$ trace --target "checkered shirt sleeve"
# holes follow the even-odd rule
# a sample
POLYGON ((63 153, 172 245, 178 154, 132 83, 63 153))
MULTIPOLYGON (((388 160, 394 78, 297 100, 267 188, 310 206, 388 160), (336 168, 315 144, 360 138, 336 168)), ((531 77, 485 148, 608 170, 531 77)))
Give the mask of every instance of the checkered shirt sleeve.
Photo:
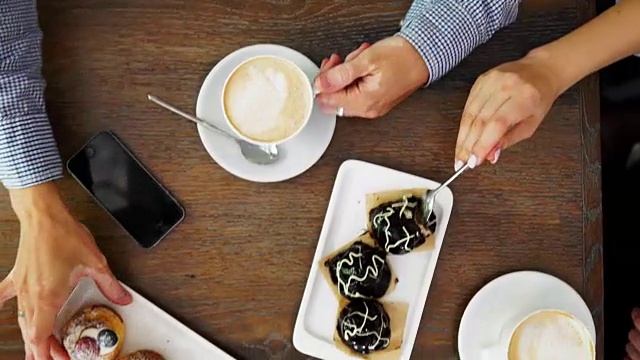
POLYGON ((415 47, 424 60, 428 68, 430 75, 427 85, 439 79, 456 66, 478 46, 484 43, 492 37, 495 32, 515 21, 521 0, 414 0, 404 19, 398 35, 404 38, 415 47))
POLYGON ((62 177, 62 163, 46 112, 44 98, 45 82, 41 73, 42 60, 41 51, 42 34, 39 27, 35 0, 0 0, 0 180, 6 188, 22 188, 53 180, 62 177))

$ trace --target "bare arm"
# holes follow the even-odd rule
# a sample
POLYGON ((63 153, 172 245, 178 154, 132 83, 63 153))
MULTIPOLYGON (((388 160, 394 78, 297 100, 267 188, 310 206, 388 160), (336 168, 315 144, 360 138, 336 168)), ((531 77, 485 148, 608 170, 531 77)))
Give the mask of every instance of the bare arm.
POLYGON ((506 149, 532 136, 545 117, 559 95, 584 77, 640 50, 640 0, 625 0, 562 38, 534 49, 524 58, 503 64, 481 75, 472 88, 463 112, 456 148, 455 169, 461 168, 465 162, 472 168, 487 159, 494 163, 498 160, 501 150, 506 149))
POLYGON ((533 50, 529 56, 539 57, 549 64, 555 70, 554 75, 559 79, 557 93, 561 93, 586 76, 603 68, 615 62, 640 51, 640 0, 625 0, 607 10, 599 16, 572 32, 557 40, 533 50))

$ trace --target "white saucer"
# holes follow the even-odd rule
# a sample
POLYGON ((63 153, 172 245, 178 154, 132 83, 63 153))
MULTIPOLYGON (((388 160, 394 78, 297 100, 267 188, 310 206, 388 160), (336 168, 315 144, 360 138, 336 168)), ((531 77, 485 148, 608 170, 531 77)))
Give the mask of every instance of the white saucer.
POLYGON ((582 298, 573 288, 563 281, 548 274, 532 271, 520 271, 501 276, 493 280, 483 287, 470 301, 461 320, 458 336, 458 348, 460 360, 479 360, 481 349, 493 345, 498 341, 502 325, 514 317, 521 317, 538 310, 553 308, 567 312, 575 316, 585 324, 594 342, 596 338, 595 325, 590 310, 582 298))
MULTIPOLYGON (((231 174, 246 180, 256 182, 277 182, 287 180, 299 175, 307 170, 319 160, 326 150, 332 138, 335 129, 336 119, 335 115, 328 115, 321 112, 318 106, 314 106, 313 112, 307 125, 296 137, 279 146, 280 159, 275 163, 270 165, 257 165, 246 160, 240 152, 238 147, 233 141, 202 127, 198 124, 198 131, 202 142, 205 148, 214 161, 231 174)), ((231 132, 224 118, 220 100, 223 85, 229 73, 243 61, 251 57, 263 55, 273 55, 283 57, 294 62, 313 80, 319 71, 318 66, 301 53, 283 46, 270 44, 259 44, 250 46, 237 50, 218 62, 205 79, 200 90, 197 101, 196 112, 198 117, 208 121, 220 128, 231 132)))

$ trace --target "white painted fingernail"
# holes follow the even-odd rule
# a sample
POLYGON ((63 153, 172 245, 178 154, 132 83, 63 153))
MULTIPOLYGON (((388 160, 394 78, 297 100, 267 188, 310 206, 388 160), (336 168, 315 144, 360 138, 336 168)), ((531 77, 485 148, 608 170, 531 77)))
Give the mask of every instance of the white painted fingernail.
POLYGON ((471 155, 469 158, 467 163, 470 169, 474 169, 477 164, 477 157, 475 155, 471 155))
POLYGON ((464 165, 464 164, 461 160, 457 160, 454 165, 454 171, 457 171, 461 169, 464 165))
POLYGON ((497 149, 494 154, 494 156, 492 160, 491 161, 492 164, 496 164, 499 159, 501 153, 501 149, 497 149))

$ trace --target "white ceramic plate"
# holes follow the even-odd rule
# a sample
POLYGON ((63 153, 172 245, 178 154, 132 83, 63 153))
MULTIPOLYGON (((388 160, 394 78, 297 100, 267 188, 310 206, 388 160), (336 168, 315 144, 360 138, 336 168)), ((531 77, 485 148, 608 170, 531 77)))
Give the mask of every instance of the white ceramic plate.
MULTIPOLYGON (((303 297, 301 303, 294 330, 293 341, 295 348, 302 353, 322 359, 339 360, 354 358, 339 350, 333 342, 333 335, 337 320, 338 301, 319 269, 318 262, 359 235, 367 227, 365 197, 368 193, 409 188, 436 188, 439 184, 433 181, 395 170, 356 160, 347 160, 341 166, 337 175, 303 297)), ((381 300, 404 302, 409 305, 401 352, 399 359, 406 360, 410 358, 425 304, 453 206, 453 193, 446 187, 436 198, 435 213, 438 220, 435 249, 431 251, 411 253, 399 256, 389 255, 388 260, 399 281, 396 288, 381 300)))
POLYGON ((123 318, 126 328, 122 354, 144 349, 154 350, 161 354, 168 360, 235 360, 230 356, 138 294, 123 284, 131 293, 134 301, 128 306, 118 306, 107 300, 98 289, 92 279, 86 277, 80 281, 59 313, 55 324, 55 336, 60 340, 60 330, 77 311, 86 306, 98 304, 110 306, 114 310, 123 318))
POLYGON ((572 314, 585 324, 595 344, 596 335, 594 322, 590 310, 582 298, 573 288, 563 281, 553 276, 544 273, 533 271, 520 271, 501 276, 493 280, 483 287, 470 301, 461 320, 458 336, 458 352, 461 360, 480 360, 481 349, 493 345, 498 341, 503 324, 516 317, 520 318, 539 310, 548 309, 557 309, 572 314))
MULTIPOLYGON (((336 123, 336 115, 329 115, 321 112, 318 106, 314 106, 312 114, 307 125, 296 137, 279 146, 280 157, 278 162, 268 165, 259 165, 251 163, 244 158, 233 141, 198 125, 198 132, 205 148, 214 161, 231 174, 246 180, 256 182, 277 182, 287 180, 301 174, 309 169, 319 160, 326 150, 333 136, 336 123)), ((313 80, 319 71, 318 66, 305 56, 294 50, 283 46, 270 44, 260 44, 246 47, 233 52, 218 62, 205 79, 200 90, 197 101, 196 112, 197 116, 224 130, 232 133, 224 118, 221 102, 221 95, 224 82, 231 71, 242 62, 252 57, 264 55, 280 56, 294 62, 313 80)))

